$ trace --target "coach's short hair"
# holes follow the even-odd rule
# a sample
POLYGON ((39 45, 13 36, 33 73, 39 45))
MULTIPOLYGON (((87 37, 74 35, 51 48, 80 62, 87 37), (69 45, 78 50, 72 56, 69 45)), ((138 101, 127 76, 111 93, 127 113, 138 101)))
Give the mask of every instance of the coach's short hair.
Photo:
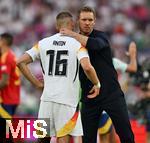
POLYGON ((0 35, 0 38, 5 40, 7 45, 10 46, 13 44, 13 36, 11 34, 7 33, 4 33, 0 35))
POLYGON ((77 15, 79 19, 81 13, 84 12, 92 12, 95 18, 96 18, 96 13, 94 9, 92 7, 88 6, 83 6, 85 7, 80 8, 78 12, 78 15, 77 15))
POLYGON ((57 26, 59 27, 66 24, 67 20, 65 19, 69 18, 72 19, 73 17, 71 13, 67 11, 62 11, 64 12, 60 12, 56 17, 57 26))

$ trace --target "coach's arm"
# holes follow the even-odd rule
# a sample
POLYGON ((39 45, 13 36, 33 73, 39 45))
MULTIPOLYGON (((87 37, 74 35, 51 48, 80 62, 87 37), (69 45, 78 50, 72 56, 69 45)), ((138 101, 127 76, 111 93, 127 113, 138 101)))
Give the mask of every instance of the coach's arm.
POLYGON ((102 49, 110 46, 109 43, 108 39, 105 33, 103 32, 97 32, 97 31, 93 34, 96 34, 95 37, 90 37, 83 35, 80 34, 73 31, 69 30, 65 28, 61 29, 60 32, 61 34, 69 36, 74 38, 78 41, 84 46, 82 47, 86 47, 89 50, 98 50, 98 51, 102 49))
POLYGON ((94 68, 91 64, 89 58, 85 58, 87 57, 83 58, 80 60, 80 63, 84 71, 84 72, 88 78, 94 85, 90 92, 90 95, 86 96, 89 98, 95 98, 98 94, 99 96, 100 88, 100 82, 97 76, 96 72, 94 68))

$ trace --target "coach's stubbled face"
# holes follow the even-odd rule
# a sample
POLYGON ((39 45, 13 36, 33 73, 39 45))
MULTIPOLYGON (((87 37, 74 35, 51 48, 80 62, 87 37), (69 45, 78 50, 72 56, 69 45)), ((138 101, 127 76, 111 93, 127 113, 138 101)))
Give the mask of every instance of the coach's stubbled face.
POLYGON ((85 35, 89 35, 92 31, 95 24, 95 18, 93 13, 91 12, 81 12, 79 16, 79 20, 78 20, 80 32, 85 35))

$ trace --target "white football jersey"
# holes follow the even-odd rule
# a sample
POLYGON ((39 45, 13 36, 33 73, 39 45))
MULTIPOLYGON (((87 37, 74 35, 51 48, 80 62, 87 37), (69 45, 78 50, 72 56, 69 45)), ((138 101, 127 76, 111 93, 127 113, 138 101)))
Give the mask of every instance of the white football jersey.
POLYGON ((28 51, 26 51, 31 57, 33 60, 40 59, 42 66, 43 70, 44 82, 44 89, 41 98, 42 101, 50 101, 69 105, 75 107, 77 106, 79 96, 79 83, 78 72, 79 62, 82 58, 86 57, 89 58, 87 50, 81 46, 81 44, 76 40, 70 37, 64 36, 63 36, 59 33, 56 34, 50 37, 44 39, 40 41, 28 51))
POLYGON ((123 74, 127 69, 127 67, 128 65, 124 62, 116 58, 113 58, 113 64, 116 70, 120 70, 123 74))

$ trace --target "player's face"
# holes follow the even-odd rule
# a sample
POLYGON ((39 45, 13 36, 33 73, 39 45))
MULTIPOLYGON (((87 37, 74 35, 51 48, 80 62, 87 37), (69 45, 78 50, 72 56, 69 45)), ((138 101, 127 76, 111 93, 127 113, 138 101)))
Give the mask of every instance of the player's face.
POLYGON ((80 32, 85 35, 89 35, 92 31, 94 27, 95 23, 95 17, 93 13, 91 12, 81 12, 79 16, 79 19, 78 20, 80 32))

